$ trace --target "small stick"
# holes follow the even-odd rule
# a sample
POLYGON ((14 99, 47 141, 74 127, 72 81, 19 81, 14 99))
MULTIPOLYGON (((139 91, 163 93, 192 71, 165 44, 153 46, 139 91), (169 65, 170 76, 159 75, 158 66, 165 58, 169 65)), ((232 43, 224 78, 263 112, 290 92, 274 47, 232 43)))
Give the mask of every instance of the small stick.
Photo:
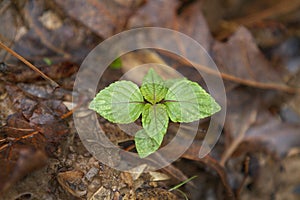
POLYGON ((195 63, 191 63, 182 59, 178 58, 179 57, 175 55, 165 51, 161 51, 159 49, 158 51, 167 56, 174 59, 180 63, 189 67, 193 67, 193 66, 198 69, 211 75, 218 76, 220 75, 223 79, 240 84, 262 89, 269 89, 281 91, 293 94, 300 93, 300 88, 291 87, 287 85, 283 85, 275 83, 268 83, 258 82, 254 80, 240 78, 233 75, 222 72, 218 72, 206 66, 199 64, 195 63))
POLYGON ((244 161, 244 177, 235 195, 236 195, 237 199, 239 199, 241 192, 248 176, 249 176, 249 172, 250 158, 251 157, 247 156, 246 157, 244 161))
POLYGON ((26 65, 36 72, 40 74, 44 79, 48 80, 51 84, 53 86, 56 88, 60 87, 59 86, 59 84, 57 83, 49 77, 46 75, 32 64, 29 62, 23 57, 8 47, 0 41, 0 47, 4 49, 12 55, 17 58, 21 61, 26 65))

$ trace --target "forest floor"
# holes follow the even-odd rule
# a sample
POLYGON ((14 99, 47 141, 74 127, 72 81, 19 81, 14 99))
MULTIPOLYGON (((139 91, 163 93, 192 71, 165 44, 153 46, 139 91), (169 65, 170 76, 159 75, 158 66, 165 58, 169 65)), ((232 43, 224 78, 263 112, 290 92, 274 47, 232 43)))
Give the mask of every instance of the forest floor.
MULTIPOLYGON (((53 82, 44 79, 5 49, 0 50, 0 199, 6 200, 45 199, 89 199, 93 200, 142 199, 251 199, 300 199, 300 194, 300 37, 300 0, 257 0, 253 1, 239 0, 232 1, 178 0, 169 1, 151 0, 137 0, 123 1, 117 0, 61 1, 57 0, 51 1, 33 0, 19 1, 1 0, 0 5, 0 41, 30 62, 60 86, 53 88, 53 82), (139 173, 117 170, 101 162, 89 152, 79 136, 72 115, 81 105, 73 105, 72 98, 81 93, 72 89, 81 64, 91 50, 101 42, 114 35, 126 30, 145 26, 169 28, 185 34, 201 44, 217 65, 225 86, 227 106, 225 122, 221 136, 212 151, 205 158, 199 158, 198 153, 210 122, 210 117, 201 121, 192 145, 176 161, 165 167, 154 172, 147 171, 147 166, 141 165, 134 169, 139 173), (177 189, 172 188, 194 176, 195 178, 177 189)), ((124 73, 133 72, 132 76, 124 78, 138 83, 137 77, 143 75, 134 73, 134 67, 147 63, 153 63, 167 65, 189 79, 198 83, 206 89, 205 82, 197 70, 216 75, 204 66, 194 67, 189 63, 165 51, 154 49, 132 51, 122 56, 118 66, 108 66, 97 85, 99 90, 124 77, 124 73)), ((114 145, 125 151, 136 153, 133 136, 127 134, 121 127, 98 116, 97 120, 106 136, 114 145)), ((179 123, 171 123, 162 145, 167 145, 176 135, 179 123)), ((122 154, 111 158, 110 162, 117 165, 122 154)), ((158 71, 163 78, 173 76, 167 72, 158 71)), ((92 99, 82 98, 82 104, 88 104, 92 99)), ((181 49, 184 53, 189 53, 190 49, 181 49)), ((176 47, 181 48, 179 42, 176 47)))

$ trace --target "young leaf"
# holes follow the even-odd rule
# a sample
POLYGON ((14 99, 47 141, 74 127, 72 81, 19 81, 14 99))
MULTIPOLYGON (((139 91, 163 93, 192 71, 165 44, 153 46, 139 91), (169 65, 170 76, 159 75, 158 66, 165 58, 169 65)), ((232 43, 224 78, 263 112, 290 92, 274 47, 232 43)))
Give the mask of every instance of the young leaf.
POLYGON ((115 69, 120 69, 122 66, 122 61, 120 57, 116 59, 110 64, 110 68, 115 69))
MULTIPOLYGON (((135 143, 138 154, 141 158, 147 157, 147 156, 156 151, 159 147, 162 141, 162 139, 161 140, 158 144, 156 141, 156 140, 148 136, 148 135, 144 129, 142 129, 138 131, 135 136, 135 143)), ((162 138, 164 137, 160 137, 162 138)))
POLYGON ((176 83, 183 80, 188 80, 184 77, 182 78, 169 79, 165 80, 165 85, 168 89, 169 88, 175 84, 176 83))
POLYGON ((118 81, 113 83, 104 89, 99 92, 90 104, 89 108, 96 111, 98 113, 103 117, 108 120, 115 123, 129 123, 133 122, 138 119, 143 110, 144 104, 144 100, 142 95, 137 85, 132 82, 128 81, 118 81))
POLYGON ((167 88, 164 83, 163 79, 151 68, 145 76, 141 87, 141 92, 146 100, 153 104, 154 104, 162 100, 165 96, 167 92, 167 88))
POLYGON ((166 95, 165 100, 165 104, 167 108, 167 112, 172 122, 191 122, 203 118, 210 116, 220 110, 220 107, 210 95, 202 88, 195 82, 187 80, 181 80, 170 87, 166 95))
POLYGON ((156 104, 152 105, 148 103, 144 107, 144 109, 142 113, 142 123, 143 127, 146 131, 149 136, 150 137, 156 140, 156 141, 160 146, 160 143, 167 130, 169 119, 166 108, 166 106, 162 104, 156 104))

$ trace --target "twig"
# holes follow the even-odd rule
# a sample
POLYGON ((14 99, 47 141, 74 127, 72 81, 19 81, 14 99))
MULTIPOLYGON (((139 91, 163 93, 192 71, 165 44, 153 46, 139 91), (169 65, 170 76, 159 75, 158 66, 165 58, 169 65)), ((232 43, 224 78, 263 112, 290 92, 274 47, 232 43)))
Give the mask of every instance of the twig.
MULTIPOLYGON (((32 137, 33 137, 38 134, 40 134, 40 132, 38 131, 34 131, 26 135, 16 138, 9 138, 1 139, 0 142, 16 142, 22 140, 22 139, 26 139, 32 137)), ((74 110, 79 108, 80 107, 79 105, 73 108, 73 109, 66 113, 61 116, 60 115, 60 119, 65 119, 72 115, 74 112, 74 110)), ((9 143, 7 144, 3 144, 5 145, 0 146, 0 152, 7 148, 9 145, 9 143)), ((21 129, 10 127, 8 128, 17 129, 23 131, 28 131, 31 129, 21 129)))
POLYGON ((32 64, 29 62, 23 57, 8 47, 0 41, 0 47, 4 49, 15 57, 17 58, 33 70, 40 74, 44 79, 48 80, 51 84, 53 86, 56 88, 60 87, 59 86, 59 84, 57 83, 49 77, 46 75, 32 64))
POLYGON ((224 187, 227 194, 228 199, 235 199, 235 197, 230 185, 229 184, 228 178, 225 170, 224 167, 221 166, 218 161, 208 155, 203 158, 200 158, 197 156, 199 151, 201 147, 201 144, 197 143, 195 140, 192 145, 189 148, 181 157, 184 158, 192 160, 198 161, 215 170, 218 174, 224 187))
POLYGON ((245 183, 249 173, 249 167, 250 161, 250 157, 247 155, 245 159, 243 165, 244 163, 244 177, 238 189, 237 190, 235 196, 236 194, 237 199, 239 198, 240 194, 245 183))
POLYGON ((0 15, 2 15, 7 9, 10 5, 11 3, 11 1, 7 1, 2 4, 5 4, 1 6, 0 11, 0 15))
POLYGON ((226 73, 216 71, 206 66, 195 63, 191 63, 175 55, 165 51, 163 51, 157 50, 160 52, 174 59, 184 65, 191 67, 195 67, 200 70, 208 74, 216 76, 220 76, 224 79, 230 81, 244 85, 262 89, 269 89, 281 91, 294 94, 296 93, 300 93, 300 88, 296 88, 285 85, 278 84, 274 83, 267 83, 259 82, 247 79, 243 79, 226 73))
POLYGON ((298 0, 289 0, 291 1, 282 0, 282 1, 269 8, 247 16, 229 21, 223 21, 221 25, 225 28, 226 27, 232 27, 227 30, 217 35, 217 40, 222 40, 226 38, 234 32, 240 25, 249 26, 250 26, 265 19, 272 17, 276 17, 293 11, 299 8, 300 6, 300 1, 298 0))
POLYGON ((250 25, 254 23, 265 19, 271 17, 279 16, 286 13, 290 12, 297 9, 300 5, 300 1, 298 0, 289 0, 291 1, 282 0, 282 1, 269 8, 268 8, 257 13, 255 13, 239 19, 233 20, 233 22, 240 24, 246 25, 250 25))
POLYGON ((0 152, 7 148, 9 145, 10 144, 4 144, 4 145, 0 147, 0 152))
POLYGON ((241 143, 243 140, 247 131, 251 125, 255 122, 257 114, 257 110, 255 109, 253 109, 249 114, 249 115, 246 120, 241 120, 242 126, 239 130, 236 130, 238 134, 238 136, 234 138, 232 143, 230 145, 225 151, 222 155, 220 162, 220 165, 224 167, 226 162, 228 159, 233 153, 241 143))

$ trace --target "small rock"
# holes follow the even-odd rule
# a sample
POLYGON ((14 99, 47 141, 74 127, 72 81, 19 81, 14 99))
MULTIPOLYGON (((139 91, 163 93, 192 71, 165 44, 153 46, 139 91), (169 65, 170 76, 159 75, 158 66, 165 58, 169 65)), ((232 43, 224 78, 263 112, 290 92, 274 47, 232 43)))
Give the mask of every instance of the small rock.
POLYGON ((69 151, 72 153, 76 152, 75 151, 73 146, 69 146, 69 151))
POLYGON ((94 177, 95 176, 98 174, 99 170, 98 168, 92 167, 85 175, 86 180, 90 182, 94 177))
POLYGON ((60 18, 55 13, 51 11, 49 11, 45 12, 40 18, 39 16, 39 20, 43 25, 43 26, 50 30, 55 30, 61 27, 62 26, 62 22, 60 18))

